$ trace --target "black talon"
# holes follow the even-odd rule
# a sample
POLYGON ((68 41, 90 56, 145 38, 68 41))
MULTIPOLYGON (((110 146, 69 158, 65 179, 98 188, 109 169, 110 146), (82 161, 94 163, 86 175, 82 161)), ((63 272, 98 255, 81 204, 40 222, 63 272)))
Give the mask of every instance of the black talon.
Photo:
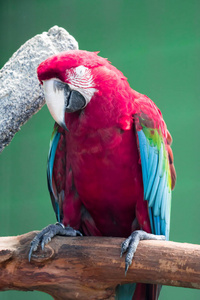
POLYGON ((156 235, 148 233, 142 230, 136 230, 122 243, 121 248, 121 257, 126 252, 127 252, 125 260, 125 277, 129 267, 132 263, 133 257, 135 253, 140 240, 164 240, 166 239, 165 236, 161 235, 156 235))
POLYGON ((31 243, 29 252, 28 256, 29 262, 30 262, 33 252, 37 250, 39 245, 41 245, 42 250, 44 250, 45 245, 50 242, 53 237, 57 235, 65 236, 69 236, 73 237, 78 236, 82 236, 81 232, 77 230, 76 230, 69 226, 65 227, 62 223, 55 223, 57 224, 53 224, 49 225, 46 227, 35 236, 31 243))

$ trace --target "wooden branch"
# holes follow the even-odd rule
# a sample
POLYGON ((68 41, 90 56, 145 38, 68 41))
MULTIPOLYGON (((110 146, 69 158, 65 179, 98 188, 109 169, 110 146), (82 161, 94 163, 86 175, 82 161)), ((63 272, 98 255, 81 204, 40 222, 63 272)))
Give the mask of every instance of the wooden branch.
POLYGON ((54 26, 47 31, 49 32, 44 32, 35 36, 29 40, 18 49, 0 71, 0 148, 0 152, 9 144, 15 134, 26 121, 34 114, 41 109, 45 102, 43 90, 38 80, 36 71, 39 64, 44 60, 50 56, 60 52, 78 48, 78 43, 63 27, 54 26))
POLYGON ((77 237, 73 238, 61 237, 56 237, 46 246, 44 252, 40 249, 34 254, 30 263, 28 261, 28 254, 30 242, 37 232, 31 232, 20 236, 0 238, 0 290, 36 290, 45 292, 53 296, 54 299, 113 299, 115 287, 119 284, 132 282, 159 283, 165 285, 179 286, 200 289, 200 246, 196 245, 171 242, 155 241, 144 241, 140 242, 131 266, 125 277, 125 266, 124 257, 120 258, 120 246, 123 238, 95 237, 77 237))

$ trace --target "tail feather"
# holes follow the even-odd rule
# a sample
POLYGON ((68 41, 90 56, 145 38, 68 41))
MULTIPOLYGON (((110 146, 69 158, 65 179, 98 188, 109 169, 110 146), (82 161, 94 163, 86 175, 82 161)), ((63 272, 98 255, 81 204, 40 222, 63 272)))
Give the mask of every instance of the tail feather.
POLYGON ((115 300, 158 300, 158 299, 162 285, 157 285, 137 283, 137 284, 134 283, 132 284, 118 285, 116 289, 116 295, 115 300))
POLYGON ((136 287, 136 285, 137 284, 134 283, 130 284, 118 285, 116 289, 116 293, 115 300, 132 300, 133 295, 136 287))
POLYGON ((138 283, 136 286, 135 292, 133 296, 132 300, 158 300, 159 294, 160 294, 161 286, 162 285, 158 285, 154 284, 155 285, 150 284, 146 284, 138 283))

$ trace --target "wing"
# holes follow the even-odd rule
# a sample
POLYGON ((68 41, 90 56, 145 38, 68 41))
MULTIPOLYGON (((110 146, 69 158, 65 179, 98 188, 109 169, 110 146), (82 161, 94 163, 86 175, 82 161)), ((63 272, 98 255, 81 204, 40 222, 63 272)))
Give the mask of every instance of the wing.
POLYGON ((162 117, 161 113, 154 103, 146 96, 141 96, 137 101, 137 105, 136 114, 134 115, 136 132, 138 139, 138 143, 141 161, 144 192, 144 200, 148 201, 148 209, 152 233, 160 235, 165 235, 167 240, 169 239, 170 220, 171 200, 171 191, 175 185, 176 175, 173 163, 173 158, 172 151, 170 147, 172 140, 162 117))
POLYGON ((50 147, 48 155, 47 170, 47 177, 48 187, 50 194, 52 203, 58 222, 62 222, 63 217, 62 206, 64 200, 65 180, 65 169, 66 161, 65 163, 66 158, 65 147, 65 137, 64 130, 56 122, 54 128, 52 135, 50 143, 50 147))

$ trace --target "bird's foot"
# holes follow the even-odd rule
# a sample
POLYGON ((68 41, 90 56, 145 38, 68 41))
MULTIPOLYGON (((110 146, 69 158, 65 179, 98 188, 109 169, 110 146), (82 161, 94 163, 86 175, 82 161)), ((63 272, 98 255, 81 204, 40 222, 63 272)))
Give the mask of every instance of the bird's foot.
POLYGON ((49 225, 39 232, 32 241, 31 243, 28 258, 30 263, 31 257, 33 252, 37 250, 40 244, 43 251, 45 245, 49 242, 50 242, 53 237, 57 235, 73 237, 76 236, 82 236, 81 232, 77 230, 76 230, 69 226, 66 227, 61 223, 56 222, 58 223, 49 225))
POLYGON ((121 248, 121 257, 126 252, 127 252, 125 260, 125 276, 127 272, 130 265, 131 265, 133 257, 135 253, 140 240, 164 240, 166 239, 165 236, 161 235, 156 235, 148 233, 142 230, 136 230, 122 243, 121 248))

